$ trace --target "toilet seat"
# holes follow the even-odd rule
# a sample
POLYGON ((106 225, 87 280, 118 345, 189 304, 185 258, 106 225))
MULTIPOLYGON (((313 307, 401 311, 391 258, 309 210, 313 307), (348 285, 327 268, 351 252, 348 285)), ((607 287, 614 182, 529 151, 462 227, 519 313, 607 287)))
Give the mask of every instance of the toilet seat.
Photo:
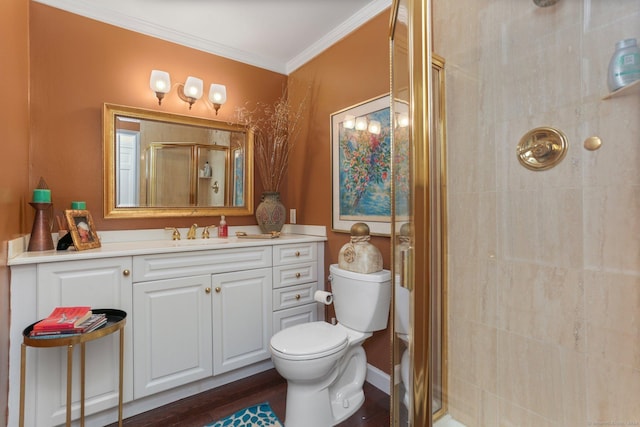
POLYGON ((333 354, 342 350, 348 345, 348 337, 344 329, 322 321, 306 323, 287 328, 275 334, 271 340, 271 348, 279 357, 290 360, 306 360, 320 358, 333 354))

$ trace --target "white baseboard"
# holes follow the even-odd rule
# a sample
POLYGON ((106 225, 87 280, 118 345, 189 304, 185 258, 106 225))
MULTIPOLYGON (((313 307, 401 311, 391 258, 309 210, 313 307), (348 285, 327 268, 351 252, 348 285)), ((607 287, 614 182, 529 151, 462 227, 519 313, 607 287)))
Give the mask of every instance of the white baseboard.
POLYGON ((388 395, 390 395, 390 375, 370 364, 367 364, 367 370, 366 381, 388 395))

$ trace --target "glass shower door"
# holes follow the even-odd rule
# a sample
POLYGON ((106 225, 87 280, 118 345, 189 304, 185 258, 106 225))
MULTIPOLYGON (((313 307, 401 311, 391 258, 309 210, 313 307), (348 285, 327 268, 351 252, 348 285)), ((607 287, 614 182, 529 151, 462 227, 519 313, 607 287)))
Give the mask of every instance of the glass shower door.
MULTIPOLYGON (((618 41, 640 37, 640 3, 636 0, 432 0, 433 51, 446 58, 448 245, 448 375, 447 412, 460 426, 624 426, 640 424, 640 175, 640 82, 610 93, 607 84, 608 65, 618 41), (536 128, 552 128, 566 135, 568 151, 561 161, 546 169, 531 170, 520 163, 518 146, 523 137, 536 128)), ((535 156, 551 157, 556 148, 545 138, 528 151, 535 156)))
POLYGON ((434 157, 429 134, 431 60, 428 23, 429 19, 428 0, 395 0, 392 9, 391 38, 392 97, 393 132, 392 155, 392 245, 392 265, 394 281, 393 387, 392 418, 394 426, 429 426, 432 422, 432 331, 434 327, 432 319, 434 251, 432 246, 434 233, 430 207, 434 194, 431 189, 433 172, 431 166, 434 157))

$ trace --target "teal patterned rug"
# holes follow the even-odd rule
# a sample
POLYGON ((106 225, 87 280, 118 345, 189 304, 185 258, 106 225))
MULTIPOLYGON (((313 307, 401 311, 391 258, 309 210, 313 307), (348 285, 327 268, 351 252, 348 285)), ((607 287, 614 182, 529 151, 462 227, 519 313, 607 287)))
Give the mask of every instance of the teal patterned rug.
POLYGON ((266 402, 243 409, 229 416, 204 427, 284 427, 273 411, 268 402, 266 402))

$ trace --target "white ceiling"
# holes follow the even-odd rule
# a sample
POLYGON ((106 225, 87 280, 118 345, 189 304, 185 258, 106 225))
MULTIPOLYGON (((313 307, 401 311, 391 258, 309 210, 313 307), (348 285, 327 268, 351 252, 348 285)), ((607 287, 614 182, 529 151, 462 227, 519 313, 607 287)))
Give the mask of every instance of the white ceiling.
POLYGON ((41 3, 113 25, 284 74, 288 74, 391 5, 391 0, 33 0, 41 3))

